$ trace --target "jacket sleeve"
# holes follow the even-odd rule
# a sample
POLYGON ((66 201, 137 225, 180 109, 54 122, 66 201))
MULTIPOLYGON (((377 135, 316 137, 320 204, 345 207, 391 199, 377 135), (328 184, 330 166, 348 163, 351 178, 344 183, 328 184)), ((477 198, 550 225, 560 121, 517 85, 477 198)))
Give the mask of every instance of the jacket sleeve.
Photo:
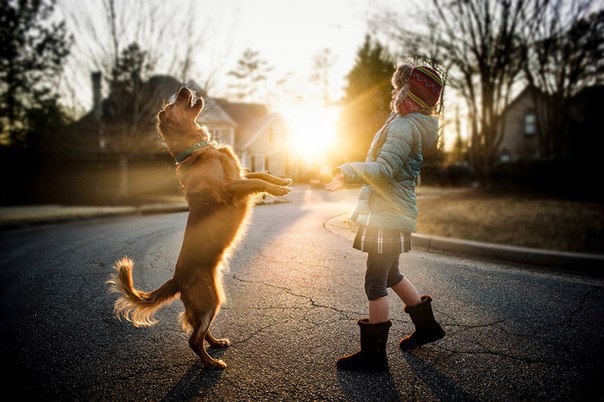
POLYGON ((341 165, 338 168, 343 174, 346 183, 366 184, 377 184, 390 181, 403 166, 410 154, 413 144, 413 139, 412 130, 409 122, 404 119, 397 119, 390 124, 386 135, 386 139, 375 162, 354 162, 341 165))

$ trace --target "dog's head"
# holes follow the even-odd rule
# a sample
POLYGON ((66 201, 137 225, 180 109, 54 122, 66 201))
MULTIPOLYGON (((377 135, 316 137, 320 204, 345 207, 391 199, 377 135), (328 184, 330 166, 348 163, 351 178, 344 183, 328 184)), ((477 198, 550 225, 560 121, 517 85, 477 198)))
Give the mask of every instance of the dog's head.
POLYGON ((186 87, 181 87, 174 102, 165 105, 158 115, 158 121, 159 131, 173 157, 197 143, 203 140, 209 140, 209 133, 197 124, 196 119, 204 106, 204 102, 201 97, 196 99, 191 91, 186 87))

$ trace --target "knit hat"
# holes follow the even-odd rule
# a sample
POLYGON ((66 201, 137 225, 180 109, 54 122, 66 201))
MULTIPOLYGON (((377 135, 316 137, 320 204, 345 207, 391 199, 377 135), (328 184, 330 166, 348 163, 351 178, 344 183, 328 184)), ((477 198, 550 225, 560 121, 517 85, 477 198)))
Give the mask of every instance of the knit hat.
POLYGON ((398 112, 408 113, 422 111, 433 111, 440 97, 443 84, 440 75, 432 68, 428 66, 419 66, 413 68, 409 78, 407 95, 400 106, 403 110, 398 112))

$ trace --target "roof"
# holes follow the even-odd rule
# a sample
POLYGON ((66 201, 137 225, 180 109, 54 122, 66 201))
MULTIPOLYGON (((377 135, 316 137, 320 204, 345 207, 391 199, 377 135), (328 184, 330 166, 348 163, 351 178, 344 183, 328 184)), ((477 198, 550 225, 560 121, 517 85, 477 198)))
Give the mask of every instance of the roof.
POLYGON ((547 95, 537 88, 532 86, 526 86, 505 108, 502 113, 504 116, 509 110, 513 109, 520 100, 527 96, 532 96, 534 91, 539 98, 543 98, 547 95))
POLYGON ((197 120, 199 124, 204 125, 217 124, 221 124, 233 126, 237 126, 238 124, 213 98, 205 96, 204 99, 205 104, 203 109, 197 120))
POLYGON ((263 129, 272 118, 269 114, 268 108, 264 104, 254 103, 230 102, 225 99, 218 98, 214 101, 234 119, 238 126, 238 132, 236 138, 236 148, 241 150, 263 129))

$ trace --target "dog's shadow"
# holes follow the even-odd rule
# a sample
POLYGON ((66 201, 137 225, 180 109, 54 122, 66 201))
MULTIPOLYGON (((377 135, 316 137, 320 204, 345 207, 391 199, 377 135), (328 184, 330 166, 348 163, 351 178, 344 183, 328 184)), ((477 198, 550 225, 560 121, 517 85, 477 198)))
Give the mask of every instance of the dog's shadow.
MULTIPOLYGON (((221 380, 224 370, 210 370, 204 369, 200 360, 192 365, 187 371, 164 397, 161 401, 176 401, 191 400, 198 396, 206 394, 205 390, 213 388, 221 380)), ((210 348, 209 351, 212 357, 219 359, 225 354, 226 349, 210 348)))

